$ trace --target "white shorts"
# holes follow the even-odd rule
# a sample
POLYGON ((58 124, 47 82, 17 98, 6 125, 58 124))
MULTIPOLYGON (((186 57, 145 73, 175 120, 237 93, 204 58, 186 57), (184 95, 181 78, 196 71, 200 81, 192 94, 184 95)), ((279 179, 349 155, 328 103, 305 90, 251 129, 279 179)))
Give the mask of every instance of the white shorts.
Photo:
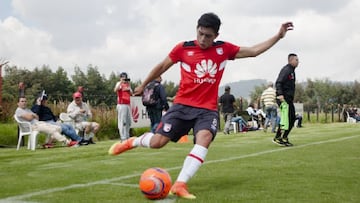
POLYGON ((96 128, 99 124, 95 122, 87 122, 83 121, 85 122, 79 122, 75 124, 76 129, 79 129, 80 131, 84 131, 86 127, 90 126, 91 130, 92 129, 96 128))

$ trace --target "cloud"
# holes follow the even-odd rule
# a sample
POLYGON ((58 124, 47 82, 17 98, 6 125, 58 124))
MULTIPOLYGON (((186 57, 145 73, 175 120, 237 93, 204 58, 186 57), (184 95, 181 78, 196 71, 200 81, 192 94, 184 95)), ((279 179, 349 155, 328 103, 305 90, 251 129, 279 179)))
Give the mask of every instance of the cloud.
MULTIPOLYGON (((301 61, 296 75, 299 81, 309 78, 329 78, 333 80, 360 80, 358 68, 359 60, 355 53, 360 47, 359 9, 360 3, 355 0, 322 0, 318 1, 302 0, 287 1, 281 0, 268 1, 254 0, 250 1, 240 0, 200 0, 196 1, 184 0, 180 1, 144 0, 121 1, 111 0, 80 0, 66 1, 54 0, 50 1, 36 0, 14 0, 4 7, 12 8, 7 17, 1 14, 0 29, 0 57, 6 57, 12 64, 30 69, 47 64, 55 70, 60 65, 71 75, 76 64, 85 72, 87 65, 91 64, 98 67, 100 72, 107 76, 112 72, 127 71, 133 80, 144 79, 150 69, 166 56, 175 44, 181 41, 196 39, 195 29, 197 20, 202 13, 210 11, 217 13, 222 21, 219 39, 232 42, 241 46, 250 46, 269 38, 277 32, 281 23, 290 20, 294 22, 295 29, 269 51, 258 57, 228 62, 222 82, 224 84, 229 82, 247 79, 259 79, 275 80, 281 67, 286 64, 286 57, 289 52, 297 52, 301 61)), ((163 75, 163 79, 178 82, 179 78, 178 64, 163 75)))

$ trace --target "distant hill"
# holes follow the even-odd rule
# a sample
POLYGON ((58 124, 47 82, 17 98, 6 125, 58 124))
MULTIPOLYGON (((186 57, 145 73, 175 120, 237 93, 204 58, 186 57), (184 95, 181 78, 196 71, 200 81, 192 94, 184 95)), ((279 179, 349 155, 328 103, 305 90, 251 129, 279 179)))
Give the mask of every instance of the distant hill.
POLYGON ((250 98, 250 92, 252 92, 254 90, 255 86, 259 86, 263 84, 265 84, 268 82, 264 79, 255 79, 251 80, 243 80, 236 82, 229 83, 223 86, 220 86, 218 95, 220 96, 224 93, 224 89, 226 85, 229 85, 231 88, 231 92, 235 97, 236 98, 242 97, 248 99, 250 98))

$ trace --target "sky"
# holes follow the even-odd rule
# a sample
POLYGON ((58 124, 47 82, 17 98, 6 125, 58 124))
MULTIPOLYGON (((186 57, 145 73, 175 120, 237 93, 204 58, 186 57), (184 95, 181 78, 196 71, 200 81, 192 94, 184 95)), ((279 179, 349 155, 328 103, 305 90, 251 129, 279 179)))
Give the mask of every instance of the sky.
MULTIPOLYGON (((196 39, 196 27, 198 18, 205 12, 214 12, 219 16, 222 22, 217 40, 227 41, 240 46, 251 46, 264 41, 276 34, 283 22, 292 21, 295 29, 288 32, 284 38, 268 51, 254 58, 240 59, 228 62, 220 85, 241 80, 260 79, 275 81, 280 69, 287 64, 287 53, 297 53, 300 63, 296 71, 297 81, 316 80, 349 81, 360 80, 360 25, 360 1, 352 0, 246 0, 111 0, 0 0, 0 59, 10 60, 9 64, 30 70, 47 65, 55 72, 59 66, 63 67, 69 76, 73 75, 75 65, 86 73, 89 64, 97 67, 100 73, 107 77, 112 73, 127 72, 132 80, 143 80, 154 66, 164 59, 177 43, 196 39)), ((179 64, 176 64, 163 75, 163 79, 177 83, 180 78, 179 64)))

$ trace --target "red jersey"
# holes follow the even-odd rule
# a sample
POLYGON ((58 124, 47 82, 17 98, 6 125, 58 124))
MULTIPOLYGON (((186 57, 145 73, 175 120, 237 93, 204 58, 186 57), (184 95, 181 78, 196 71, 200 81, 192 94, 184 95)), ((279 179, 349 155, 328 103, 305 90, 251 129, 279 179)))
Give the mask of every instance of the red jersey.
POLYGON ((117 103, 120 104, 130 104, 130 98, 131 94, 129 90, 125 90, 124 92, 124 89, 128 89, 130 86, 130 84, 128 83, 121 83, 121 90, 120 88, 117 92, 117 103))
POLYGON ((240 48, 240 47, 227 42, 218 41, 213 43, 213 45, 207 49, 201 49, 198 45, 197 41, 181 42, 173 48, 169 55, 170 59, 175 63, 180 62, 181 72, 181 76, 179 88, 175 98, 174 103, 213 110, 217 110, 218 89, 227 60, 234 60, 236 55, 240 48))

